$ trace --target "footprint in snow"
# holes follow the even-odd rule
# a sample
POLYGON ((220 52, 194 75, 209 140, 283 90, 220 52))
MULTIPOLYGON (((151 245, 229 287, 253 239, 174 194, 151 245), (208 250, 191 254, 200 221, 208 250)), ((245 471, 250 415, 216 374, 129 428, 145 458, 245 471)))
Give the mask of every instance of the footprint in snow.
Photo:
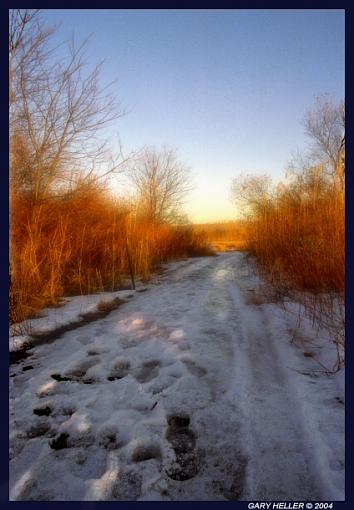
POLYGON ((131 363, 129 359, 124 357, 117 357, 114 361, 110 372, 107 378, 108 381, 112 381, 126 377, 128 375, 130 367, 131 367, 131 363))
POLYGON ((33 413, 37 415, 38 416, 49 416, 52 412, 52 408, 51 404, 44 404, 40 406, 34 409, 33 408, 33 413))
POLYGON ((28 430, 26 432, 29 439, 35 438, 38 437, 45 435, 49 433, 55 434, 55 432, 51 431, 51 428, 49 423, 47 422, 41 421, 39 422, 34 424, 30 426, 28 430))
POLYGON ((121 439, 118 428, 112 424, 103 424, 97 432, 98 444, 107 450, 112 450, 120 448, 124 444, 121 439))
POLYGON ((76 363, 62 374, 56 373, 51 374, 52 379, 58 382, 77 382, 85 384, 91 384, 95 382, 93 378, 86 376, 88 370, 95 366, 99 363, 99 358, 91 358, 89 359, 82 360, 76 363))
POLYGON ((141 496, 142 476, 141 474, 132 469, 127 468, 119 469, 116 479, 113 484, 111 491, 111 499, 120 501, 125 500, 130 501, 135 501, 141 496))
MULTIPOLYGON (((132 374, 135 379, 140 383, 145 383, 150 381, 156 378, 159 374, 160 360, 156 359, 151 359, 143 362, 140 367, 134 370, 132 374)), ((118 379, 121 379, 127 376, 129 372, 131 367, 131 363, 129 359, 122 357, 118 357, 113 363, 112 368, 107 378, 110 381, 114 381, 118 379)))
POLYGON ((138 371, 135 376, 136 380, 141 383, 145 383, 150 381, 154 379, 158 376, 159 372, 160 362, 158 359, 153 359, 143 362, 141 367, 138 371))
POLYGON ((28 366, 24 366, 22 369, 23 372, 30 370, 32 370, 34 367, 31 365, 26 365, 28 366))
POLYGON ((186 413, 182 412, 180 413, 172 414, 167 417, 168 427, 166 433, 166 438, 170 443, 176 455, 176 460, 174 463, 166 472, 169 478, 178 481, 184 481, 192 478, 196 476, 200 469, 200 460, 195 449, 196 441, 196 434, 189 428, 190 422, 190 416, 186 413))
POLYGON ((198 365, 192 360, 188 358, 185 358, 181 360, 185 365, 189 372, 193 375, 199 378, 204 376, 205 374, 206 376, 207 371, 206 369, 198 365))
POLYGON ((162 458, 162 453, 160 445, 158 443, 151 441, 147 441, 141 443, 137 445, 133 452, 132 457, 132 461, 137 463, 153 459, 158 459, 158 460, 162 458))
POLYGON ((93 432, 89 429, 84 433, 80 433, 80 434, 76 432, 73 434, 66 432, 59 432, 49 443, 50 448, 57 450, 69 448, 84 447, 86 448, 90 446, 95 443, 95 438, 93 432))

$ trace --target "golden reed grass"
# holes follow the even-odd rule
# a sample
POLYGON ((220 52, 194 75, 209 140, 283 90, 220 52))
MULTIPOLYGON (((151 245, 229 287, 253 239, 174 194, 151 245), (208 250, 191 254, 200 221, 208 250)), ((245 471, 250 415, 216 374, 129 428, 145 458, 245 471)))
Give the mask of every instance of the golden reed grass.
POLYGON ((128 251, 134 274, 146 280, 160 264, 179 257, 211 254, 205 239, 201 233, 196 233, 191 226, 180 226, 164 224, 153 224, 141 215, 133 212, 131 205, 114 200, 103 189, 84 189, 64 198, 51 197, 41 203, 34 203, 23 194, 11 193, 11 218, 10 241, 11 273, 11 322, 17 322, 34 315, 43 307, 56 304, 60 296, 83 294, 106 290, 116 290, 129 278, 128 251))
POLYGON ((274 284, 286 286, 296 290, 312 292, 316 294, 334 292, 344 296, 345 278, 345 205, 344 190, 339 187, 319 184, 317 188, 310 184, 303 186, 284 187, 270 200, 266 201, 255 210, 248 224, 247 249, 256 256, 261 266, 274 284))
POLYGON ((237 220, 235 221, 224 221, 213 223, 198 224, 194 225, 195 231, 203 235, 209 244, 219 251, 226 251, 232 249, 236 249, 240 250, 245 249, 245 245, 247 237, 247 225, 245 221, 241 220, 237 220))
POLYGON ((248 220, 244 223, 245 229, 245 249, 256 258, 263 277, 270 283, 269 292, 281 303, 289 299, 298 303, 301 310, 312 320, 313 324, 326 330, 337 349, 337 361, 332 371, 338 371, 344 364, 345 322, 345 197, 344 173, 327 176, 320 167, 305 171, 290 183, 281 185, 271 193, 262 191, 262 186, 254 186, 255 181, 249 181, 253 187, 247 196, 251 197, 248 220))

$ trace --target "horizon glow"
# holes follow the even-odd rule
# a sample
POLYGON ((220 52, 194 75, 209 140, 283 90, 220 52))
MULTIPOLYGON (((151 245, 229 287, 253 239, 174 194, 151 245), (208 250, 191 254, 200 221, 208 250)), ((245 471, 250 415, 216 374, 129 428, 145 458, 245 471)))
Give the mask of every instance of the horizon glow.
MULTIPOLYGON (((89 65, 93 65, 104 59, 102 78, 105 83, 117 79, 115 90, 118 100, 129 112, 106 131, 111 137, 119 137, 127 151, 147 145, 161 146, 165 144, 176 148, 180 157, 191 169, 194 187, 186 201, 185 210, 194 223, 212 222, 235 219, 237 211, 230 199, 231 180, 241 173, 270 174, 275 181, 280 180, 293 152, 305 150, 308 142, 301 123, 304 113, 313 106, 316 96, 328 92, 336 102, 344 98, 344 9, 258 9, 208 10, 43 9, 41 14, 44 24, 61 24, 54 37, 61 41, 74 33, 78 43, 92 35, 88 42, 89 65)), ((122 186, 119 178, 115 186, 120 190, 122 186)))

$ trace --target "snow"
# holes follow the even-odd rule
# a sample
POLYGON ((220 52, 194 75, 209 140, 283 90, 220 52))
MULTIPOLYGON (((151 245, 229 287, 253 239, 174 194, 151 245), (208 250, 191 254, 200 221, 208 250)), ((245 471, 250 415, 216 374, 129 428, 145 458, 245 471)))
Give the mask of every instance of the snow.
MULTIPOLYGON (((296 303, 289 303, 286 310, 260 294, 262 284, 250 262, 242 252, 232 252, 213 257, 191 259, 171 264, 142 293, 136 292, 132 298, 104 318, 68 332, 52 343, 37 345, 28 351, 29 357, 10 367, 10 500, 258 500, 344 500, 344 370, 332 375, 324 374, 321 363, 333 364, 337 352, 325 332, 316 330, 304 315, 297 330, 296 303)), ((62 308, 46 311, 46 316, 31 322, 38 331, 76 320, 79 315, 97 305, 102 296, 82 296, 69 300, 62 308)))
POLYGON ((97 310, 97 306, 101 303, 110 302, 117 298, 124 300, 133 296, 136 291, 126 290, 111 292, 102 292, 97 294, 74 296, 62 300, 62 305, 57 308, 47 308, 43 310, 40 317, 26 320, 19 324, 12 325, 10 329, 9 342, 9 351, 14 352, 22 349, 31 343, 31 335, 44 333, 55 330, 56 328, 70 324, 82 319, 82 314, 93 312, 97 310))
POLYGON ((18 334, 11 334, 11 332, 10 331, 9 340, 9 352, 14 352, 19 351, 25 348, 30 345, 30 336, 27 334, 20 335, 18 334))

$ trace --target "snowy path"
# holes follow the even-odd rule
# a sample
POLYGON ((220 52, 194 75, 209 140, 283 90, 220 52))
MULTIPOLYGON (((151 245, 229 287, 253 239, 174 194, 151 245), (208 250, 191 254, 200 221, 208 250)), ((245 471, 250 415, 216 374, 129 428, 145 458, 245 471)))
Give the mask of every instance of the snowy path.
POLYGON ((248 499, 323 500, 344 499, 344 392, 341 375, 313 377, 301 374, 298 370, 318 370, 318 366, 307 350, 328 350, 328 338, 317 337, 306 322, 302 327, 306 349, 291 341, 295 319, 275 304, 260 302, 253 298, 258 282, 243 254, 235 252, 208 258, 199 258, 173 264, 158 280, 105 318, 67 333, 51 344, 35 347, 31 357, 11 367, 10 392, 10 499, 75 500, 228 500, 248 499))

